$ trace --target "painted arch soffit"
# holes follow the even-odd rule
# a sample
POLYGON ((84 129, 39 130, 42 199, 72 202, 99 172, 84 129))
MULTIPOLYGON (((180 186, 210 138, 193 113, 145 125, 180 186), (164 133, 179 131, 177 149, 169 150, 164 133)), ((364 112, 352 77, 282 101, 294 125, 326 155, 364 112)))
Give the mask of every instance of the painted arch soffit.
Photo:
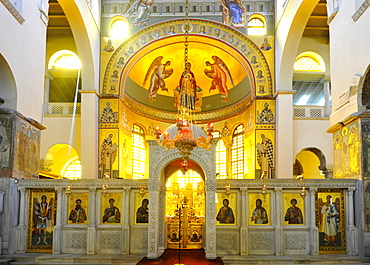
MULTIPOLYGON (((197 93, 198 99, 194 118, 200 122, 212 122, 234 116, 243 112, 247 109, 256 94, 256 88, 264 87, 267 97, 273 95, 271 74, 265 56, 255 43, 244 35, 230 27, 218 23, 202 20, 190 19, 191 26, 188 40, 189 44, 188 60, 191 64, 191 70, 194 74, 198 88, 197 93), (219 89, 210 89, 213 81, 204 71, 213 69, 205 62, 216 63, 218 57, 226 67, 228 95, 228 101, 223 101, 219 89), (258 77, 259 73, 263 73, 263 78, 258 77)), ((102 94, 119 96, 123 101, 126 107, 138 114, 150 118, 167 122, 173 122, 176 118, 177 109, 175 104, 176 98, 176 89, 179 85, 180 77, 184 70, 184 35, 183 24, 184 20, 180 19, 157 24, 142 30, 132 36, 120 46, 116 50, 109 61, 104 76, 102 94), (166 90, 158 89, 153 101, 149 100, 149 90, 151 85, 152 63, 159 58, 159 64, 164 64, 169 61, 167 68, 172 72, 169 76, 163 79, 166 90), (118 67, 122 58, 125 63, 123 67, 118 67)))

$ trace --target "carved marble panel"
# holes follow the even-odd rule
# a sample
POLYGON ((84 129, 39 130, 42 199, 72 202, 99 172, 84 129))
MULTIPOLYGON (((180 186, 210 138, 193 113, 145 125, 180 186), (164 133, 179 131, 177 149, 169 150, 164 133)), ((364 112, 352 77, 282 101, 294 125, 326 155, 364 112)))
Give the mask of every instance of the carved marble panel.
POLYGON ((249 244, 249 253, 253 255, 254 254, 258 254, 271 255, 275 254, 275 232, 271 230, 271 231, 259 229, 250 229, 249 232, 248 236, 248 240, 249 242, 253 242, 253 244, 249 244))
POLYGON ((63 253, 86 253, 87 245, 87 234, 85 230, 81 230, 77 231, 75 230, 73 231, 68 231, 64 232, 63 237, 63 253))
POLYGON ((123 243, 122 240, 122 230, 108 229, 110 230, 102 230, 98 231, 97 236, 97 242, 98 244, 97 249, 97 253, 117 253, 117 254, 121 253, 121 247, 123 243))
POLYGON ((130 253, 147 253, 148 245, 148 233, 147 229, 142 229, 140 230, 133 230, 132 229, 130 237, 131 235, 130 243, 131 241, 130 249, 130 253))
POLYGON ((285 231, 284 234, 284 254, 309 254, 309 236, 308 231, 285 231))
POLYGON ((229 230, 217 231, 216 236, 217 240, 216 245, 216 250, 217 254, 239 254, 240 252, 239 241, 240 243, 239 236, 239 229, 229 230))

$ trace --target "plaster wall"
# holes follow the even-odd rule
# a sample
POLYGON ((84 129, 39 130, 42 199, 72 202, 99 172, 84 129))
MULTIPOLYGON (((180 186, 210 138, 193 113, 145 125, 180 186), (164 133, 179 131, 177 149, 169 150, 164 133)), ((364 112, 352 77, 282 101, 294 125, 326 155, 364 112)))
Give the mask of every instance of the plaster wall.
MULTIPOLYGON (((44 159, 49 149, 54 145, 60 143, 69 144, 70 138, 70 133, 72 121, 72 117, 50 117, 46 116, 44 119, 44 125, 48 128, 41 132, 41 136, 40 159, 44 159)), ((81 150, 81 121, 80 117, 76 117, 75 120, 74 132, 73 136, 72 145, 80 156, 81 150)), ((89 167, 96 165, 85 165, 89 167)))
POLYGON ((40 18, 40 13, 36 1, 23 1, 22 5, 22 15, 25 20, 23 24, 19 23, 3 4, 0 5, 0 15, 1 19, 0 28, 0 48, 1 53, 4 57, 10 67, 16 83, 17 91, 17 110, 25 116, 40 122, 42 117, 42 109, 44 85, 45 53, 46 27, 40 18))
POLYGON ((355 22, 352 18, 356 11, 354 1, 342 1, 338 13, 330 24, 331 69, 332 89, 332 98, 333 114, 331 117, 331 123, 334 124, 341 121, 354 112, 359 110, 358 105, 352 105, 350 99, 348 104, 343 97, 350 97, 345 94, 349 93, 350 87, 358 85, 360 78, 355 74, 364 75, 367 68, 369 66, 370 56, 366 51, 370 49, 370 35, 368 35, 370 18, 370 13, 367 9, 355 22), (335 111, 341 114, 336 116, 335 111))
POLYGON ((330 125, 329 120, 293 120, 293 156, 295 157, 302 149, 312 147, 316 148, 321 150, 325 156, 327 165, 333 165, 333 156, 332 149, 333 151, 332 140, 332 134, 326 132, 330 125))

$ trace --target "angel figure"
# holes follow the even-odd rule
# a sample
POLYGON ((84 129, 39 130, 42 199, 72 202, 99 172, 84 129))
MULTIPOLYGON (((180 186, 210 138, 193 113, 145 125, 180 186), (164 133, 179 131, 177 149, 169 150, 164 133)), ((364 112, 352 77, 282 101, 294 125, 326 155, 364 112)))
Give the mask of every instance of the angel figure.
POLYGON ((339 212, 340 200, 341 199, 337 198, 334 203, 331 195, 326 195, 326 203, 320 198, 318 202, 319 206, 319 214, 320 218, 319 218, 321 230, 324 234, 325 245, 329 245, 331 242, 335 245, 337 245, 337 235, 339 231, 339 221, 340 223, 339 212))
POLYGON ((166 67, 171 65, 171 61, 166 61, 163 65, 162 62, 163 56, 158 56, 152 63, 149 68, 147 72, 143 83, 143 87, 144 87, 150 76, 150 86, 148 90, 149 94, 149 100, 150 102, 154 102, 156 100, 156 96, 159 89, 163 90, 168 92, 168 90, 165 86, 165 84, 164 79, 165 79, 172 75, 173 71, 173 69, 166 69, 166 67))
POLYGON ((224 62, 220 58, 216 56, 211 56, 215 63, 212 63, 208 61, 205 62, 206 66, 210 66, 212 68, 210 69, 205 69, 204 72, 206 76, 213 79, 211 85, 209 92, 214 89, 218 88, 220 94, 222 99, 222 102, 227 102, 228 100, 227 76, 228 78, 229 76, 232 86, 234 86, 233 80, 230 72, 228 68, 224 62))
POLYGON ((129 4, 128 3, 128 8, 123 15, 127 18, 134 18, 132 22, 132 26, 148 25, 148 21, 150 17, 150 8, 151 6, 154 2, 154 0, 131 0, 129 4))

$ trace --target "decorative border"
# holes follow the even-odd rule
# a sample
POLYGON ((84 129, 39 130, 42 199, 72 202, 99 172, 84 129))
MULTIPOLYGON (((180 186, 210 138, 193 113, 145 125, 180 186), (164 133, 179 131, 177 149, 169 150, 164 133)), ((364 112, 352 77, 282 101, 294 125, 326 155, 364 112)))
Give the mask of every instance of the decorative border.
POLYGON ((352 17, 352 18, 355 22, 361 17, 370 5, 370 0, 365 0, 363 3, 357 10, 352 17))
POLYGON ((0 0, 8 10, 20 24, 22 24, 26 21, 25 20, 22 16, 14 6, 9 0, 0 0))

